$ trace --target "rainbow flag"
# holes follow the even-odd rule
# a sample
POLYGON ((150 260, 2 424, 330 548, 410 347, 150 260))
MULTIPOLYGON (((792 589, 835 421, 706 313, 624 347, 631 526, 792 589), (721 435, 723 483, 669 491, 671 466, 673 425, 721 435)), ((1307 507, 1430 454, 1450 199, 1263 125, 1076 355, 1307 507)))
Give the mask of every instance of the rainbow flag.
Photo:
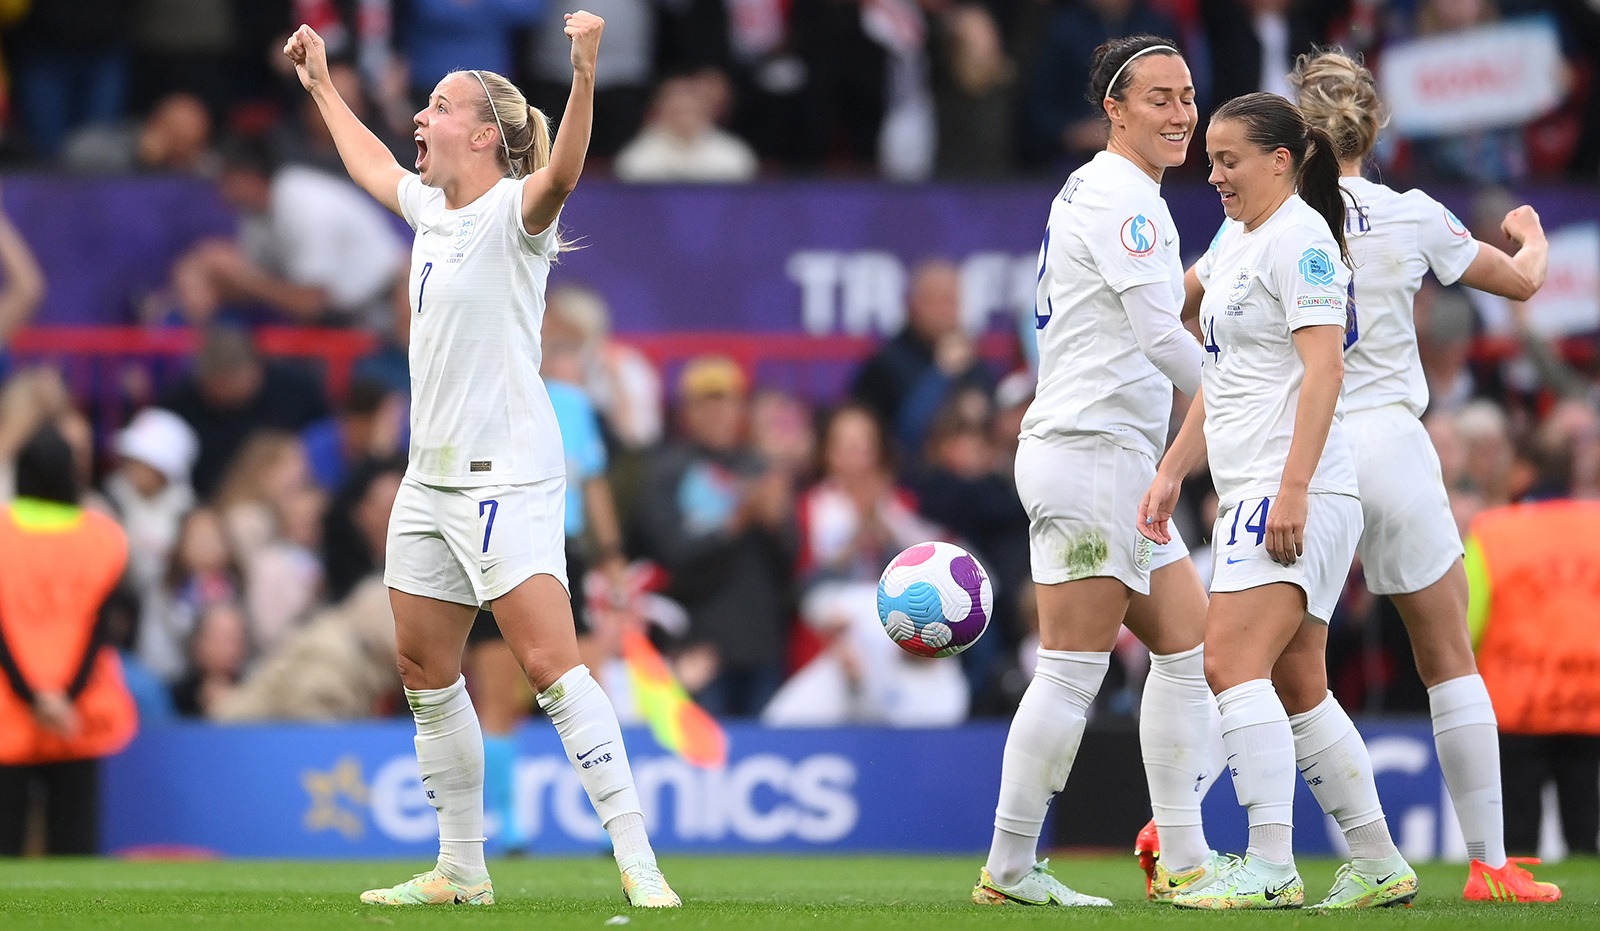
POLYGON ((727 742, 725 733, 713 717, 695 703, 675 677, 658 651, 638 627, 629 624, 622 637, 622 654, 637 708, 649 725, 656 740, 690 764, 703 768, 722 768, 727 761, 727 742))

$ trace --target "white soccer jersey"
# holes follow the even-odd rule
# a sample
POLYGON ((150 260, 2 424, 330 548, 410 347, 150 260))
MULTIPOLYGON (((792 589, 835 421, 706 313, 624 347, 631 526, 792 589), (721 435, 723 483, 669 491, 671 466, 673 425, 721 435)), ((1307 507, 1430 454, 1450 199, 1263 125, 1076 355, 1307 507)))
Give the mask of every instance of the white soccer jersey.
POLYGON ((1041 251, 1035 310, 1039 353, 1039 386, 1022 424, 1022 437, 1098 433, 1114 443, 1159 458, 1165 445, 1172 400, 1172 384, 1143 353, 1118 295, 1137 285, 1167 282, 1173 287, 1175 306, 1182 306, 1183 273, 1176 230, 1156 182, 1125 158, 1104 151, 1073 173, 1054 202, 1041 251))
POLYGON ((1355 263, 1354 330, 1347 338, 1345 361, 1345 400, 1348 411, 1368 410, 1393 403, 1402 403, 1420 418, 1428 403, 1428 390, 1419 358, 1413 314, 1413 299, 1426 272, 1431 269, 1443 285, 1457 281, 1478 255, 1478 242, 1453 214, 1419 189, 1402 194, 1362 178, 1345 178, 1340 181, 1355 202, 1347 207, 1346 238, 1355 263))
MULTIPOLYGON (((1294 194, 1272 217, 1249 233, 1240 222, 1227 222, 1195 269, 1206 289, 1200 312, 1204 357, 1202 373, 1207 449, 1213 481, 1224 510, 1249 497, 1276 495, 1291 444, 1304 367, 1294 346, 1291 332, 1304 326, 1347 323, 1346 299, 1351 277, 1322 216, 1294 194)), ((1340 426, 1342 401, 1309 488, 1312 493, 1358 494, 1354 462, 1340 426)))
POLYGON ((398 196, 404 218, 416 230, 410 276, 411 441, 408 474, 422 484, 451 488, 528 483, 565 474, 564 454, 555 415, 539 373, 546 279, 558 246, 555 224, 536 237, 527 234, 521 220, 522 183, 505 178, 475 201, 459 209, 446 209, 444 191, 426 186, 410 173, 399 183, 398 196))

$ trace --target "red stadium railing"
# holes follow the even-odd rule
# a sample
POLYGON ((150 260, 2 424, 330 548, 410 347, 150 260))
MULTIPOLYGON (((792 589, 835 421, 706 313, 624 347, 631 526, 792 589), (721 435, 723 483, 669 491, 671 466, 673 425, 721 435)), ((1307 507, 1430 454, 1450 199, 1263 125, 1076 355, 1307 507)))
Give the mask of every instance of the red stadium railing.
MULTIPOLYGON (((13 335, 8 349, 16 365, 57 364, 77 399, 91 408, 99 425, 116 425, 131 407, 150 402, 161 389, 181 377, 200 340, 197 331, 184 328, 151 329, 139 327, 61 326, 24 328, 13 335)), ((880 344, 876 338, 851 336, 812 336, 788 333, 679 332, 623 335, 618 339, 637 348, 660 369, 667 385, 672 385, 681 366, 695 356, 713 353, 725 355, 741 365, 757 385, 781 388, 818 403, 841 397, 856 366, 880 344)), ((266 327, 254 331, 259 346, 266 355, 306 360, 319 370, 333 398, 342 397, 356 362, 380 347, 379 339, 363 331, 324 328, 266 327)), ((1008 333, 988 333, 979 340, 980 355, 1003 368, 1016 360, 1016 340, 1008 333)))
MULTIPOLYGON (((9 349, 13 357, 23 364, 53 361, 60 365, 68 382, 81 397, 92 394, 78 389, 89 383, 101 381, 99 369, 109 365, 124 369, 144 365, 152 376, 159 366, 175 373, 196 350, 199 340, 198 331, 185 328, 150 329, 138 327, 65 326, 23 328, 12 336, 9 349)), ((347 386, 354 362, 378 348, 378 340, 367 332, 341 329, 288 327, 264 327, 255 332, 257 344, 267 355, 320 360, 330 392, 340 397, 347 386)), ((167 380, 151 377, 154 384, 167 380)))

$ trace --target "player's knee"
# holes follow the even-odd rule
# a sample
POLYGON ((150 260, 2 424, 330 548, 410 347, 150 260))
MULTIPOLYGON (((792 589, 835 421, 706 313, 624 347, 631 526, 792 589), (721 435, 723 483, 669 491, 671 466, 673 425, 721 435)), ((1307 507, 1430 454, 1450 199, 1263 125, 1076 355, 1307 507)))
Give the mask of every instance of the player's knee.
POLYGON ((543 692, 568 672, 580 664, 580 658, 575 651, 569 653, 563 650, 529 650, 517 658, 529 681, 537 692, 543 692))
POLYGON ((1469 639, 1463 638, 1463 643, 1435 643, 1419 639, 1413 641, 1414 656, 1419 676, 1426 687, 1430 688, 1443 682, 1477 673, 1476 663, 1469 639))
POLYGON ((1232 671, 1225 656, 1219 655, 1219 651, 1210 649, 1209 646, 1204 652, 1204 672, 1209 686, 1214 693, 1219 693, 1232 685, 1232 671))
POLYGON ((402 649, 397 651, 396 664, 404 688, 415 690, 428 690, 450 687, 459 677, 460 673, 459 666, 447 670, 442 664, 429 662, 427 657, 402 649))
POLYGON ((1307 677, 1289 675, 1274 678, 1274 686, 1286 711, 1290 715, 1302 714, 1317 708, 1327 697, 1326 681, 1318 678, 1314 681, 1307 677))

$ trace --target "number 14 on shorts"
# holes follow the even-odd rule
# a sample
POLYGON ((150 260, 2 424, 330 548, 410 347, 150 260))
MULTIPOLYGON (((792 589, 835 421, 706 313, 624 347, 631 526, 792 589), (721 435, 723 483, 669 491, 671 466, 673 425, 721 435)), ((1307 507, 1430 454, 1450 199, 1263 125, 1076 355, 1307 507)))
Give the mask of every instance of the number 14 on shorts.
POLYGON ((1228 536, 1225 544, 1225 562, 1230 565, 1256 557, 1259 553, 1234 549, 1240 545, 1240 531, 1244 533, 1245 546, 1258 551, 1264 544, 1267 521, 1271 503, 1270 496, 1257 499, 1247 499, 1235 506, 1229 524, 1228 536))

